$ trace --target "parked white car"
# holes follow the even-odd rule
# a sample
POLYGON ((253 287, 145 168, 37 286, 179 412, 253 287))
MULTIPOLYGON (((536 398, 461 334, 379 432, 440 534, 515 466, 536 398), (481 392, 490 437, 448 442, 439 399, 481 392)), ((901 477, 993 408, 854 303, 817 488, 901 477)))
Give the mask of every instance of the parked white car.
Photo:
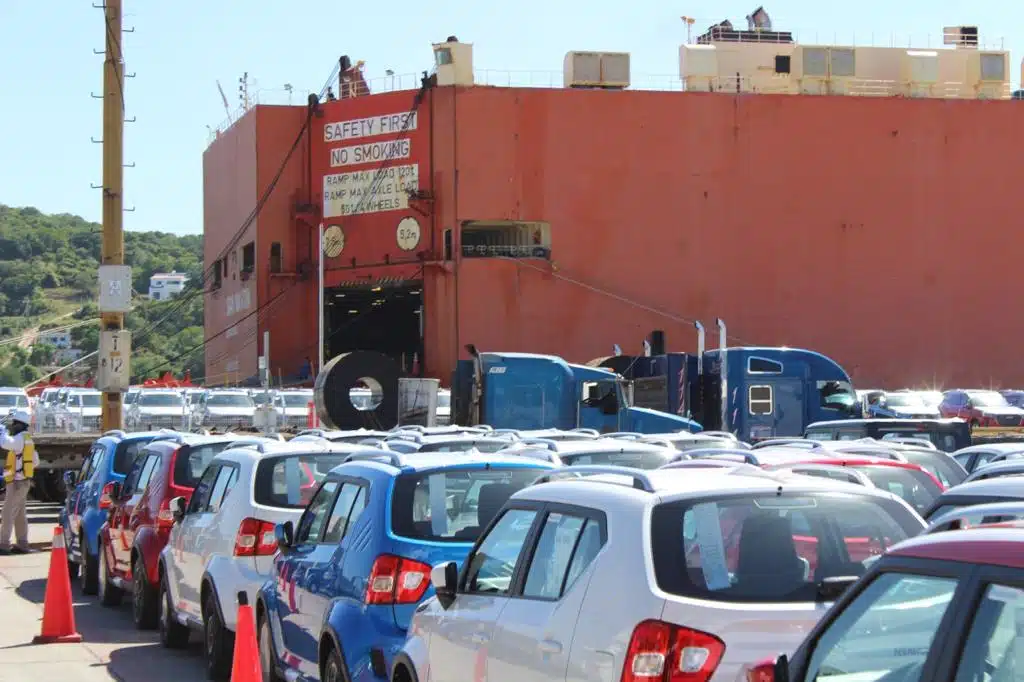
POLYGON ((9 413, 19 409, 28 411, 32 415, 32 408, 27 394, 22 388, 16 387, 0 387, 0 419, 5 419, 9 413))
POLYGON ((433 567, 430 578, 437 594, 416 611, 407 640, 392 669, 391 682, 456 682, 484 669, 488 681, 621 679, 625 681, 680 679, 714 682, 737 682, 748 663, 794 650, 840 592, 889 544, 922 532, 925 522, 901 499, 877 489, 804 476, 770 474, 746 464, 733 468, 633 470, 622 467, 585 466, 555 470, 511 498, 461 567, 453 561, 433 567))
POLYGON ((184 648, 192 631, 203 632, 209 675, 214 679, 227 678, 230 672, 238 605, 237 594, 246 591, 250 604, 255 604, 256 593, 271 572, 273 557, 278 548, 274 530, 276 524, 291 521, 296 524, 323 477, 353 451, 351 447, 336 452, 328 441, 312 439, 297 443, 263 443, 228 449, 215 456, 206 468, 187 506, 183 497, 172 499, 170 507, 176 519, 167 544, 160 556, 160 638, 165 647, 184 648))
POLYGON ((275 396, 275 407, 278 412, 278 423, 283 426, 298 428, 305 428, 307 424, 309 405, 313 400, 314 394, 313 390, 299 389, 285 389, 277 392, 275 396))
POLYGON ((212 389, 203 393, 192 414, 193 419, 192 424, 192 429, 214 429, 229 430, 233 428, 252 427, 256 406, 249 392, 243 389, 212 389))
POLYGON ((126 412, 125 421, 126 429, 134 431, 147 431, 163 429, 184 430, 188 428, 190 417, 185 399, 181 392, 175 389, 141 389, 126 412))
POLYGON ((101 425, 101 404, 102 394, 97 390, 78 388, 69 388, 64 395, 63 401, 59 404, 56 413, 56 420, 59 429, 66 432, 99 433, 101 425))
POLYGON ((437 399, 436 424, 440 426, 451 424, 451 391, 448 389, 439 389, 437 399))

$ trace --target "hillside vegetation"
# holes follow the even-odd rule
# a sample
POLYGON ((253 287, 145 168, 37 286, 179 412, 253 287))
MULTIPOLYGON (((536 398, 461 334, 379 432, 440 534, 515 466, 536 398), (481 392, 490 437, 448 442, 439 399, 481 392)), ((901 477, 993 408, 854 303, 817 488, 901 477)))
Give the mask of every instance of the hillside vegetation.
MULTIPOLYGON (((16 208, 0 205, 0 385, 24 385, 54 369, 54 348, 34 342, 37 331, 98 319, 96 304, 102 226, 68 214, 46 215, 34 208, 16 208)), ((180 374, 189 369, 196 379, 203 373, 203 349, 188 353, 203 342, 203 296, 194 296, 182 309, 179 301, 154 302, 137 297, 134 310, 126 316, 126 327, 133 331, 132 382, 169 371, 180 374)), ((133 288, 137 294, 147 294, 152 273, 176 271, 186 273, 195 282, 202 272, 202 236, 154 232, 126 232, 125 237, 125 264, 132 266, 133 288)), ((75 347, 87 354, 97 349, 99 325, 89 322, 70 329, 75 347)), ((68 373, 77 378, 93 375, 95 360, 85 360, 68 373)))

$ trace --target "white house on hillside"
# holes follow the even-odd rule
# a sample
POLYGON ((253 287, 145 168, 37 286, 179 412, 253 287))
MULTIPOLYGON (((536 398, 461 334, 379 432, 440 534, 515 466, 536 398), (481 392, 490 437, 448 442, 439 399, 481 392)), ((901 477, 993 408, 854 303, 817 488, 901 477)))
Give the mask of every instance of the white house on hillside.
POLYGON ((44 330, 39 333, 37 342, 43 344, 51 345, 58 349, 68 349, 72 346, 71 332, 66 330, 44 330))
POLYGON ((156 273, 151 276, 149 288, 149 295, 152 300, 167 300, 176 296, 181 293, 188 279, 186 274, 173 272, 169 273, 156 273))

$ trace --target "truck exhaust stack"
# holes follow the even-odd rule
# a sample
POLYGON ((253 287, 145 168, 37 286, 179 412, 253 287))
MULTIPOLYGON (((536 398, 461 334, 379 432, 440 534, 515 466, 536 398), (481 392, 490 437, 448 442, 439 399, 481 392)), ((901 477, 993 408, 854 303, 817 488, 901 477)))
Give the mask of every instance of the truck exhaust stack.
POLYGON ((719 349, 724 350, 727 346, 727 330, 725 322, 721 318, 717 318, 716 321, 719 331, 719 349))
POLYGON ((702 374, 703 362, 703 357, 705 350, 705 329, 703 325, 700 321, 695 321, 694 326, 698 332, 697 349, 697 369, 698 375, 702 374))

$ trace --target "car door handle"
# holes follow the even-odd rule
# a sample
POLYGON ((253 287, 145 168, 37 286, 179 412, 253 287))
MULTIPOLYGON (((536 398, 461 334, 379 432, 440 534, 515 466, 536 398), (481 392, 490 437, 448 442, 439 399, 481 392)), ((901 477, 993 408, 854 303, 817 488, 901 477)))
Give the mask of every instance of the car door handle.
POLYGON ((474 633, 470 638, 470 642, 475 645, 481 645, 486 643, 490 640, 489 636, 483 633, 474 633))
POLYGON ((550 654, 559 654, 562 650, 562 646, 560 642, 554 640, 546 639, 539 642, 538 645, 539 650, 543 653, 550 654))

